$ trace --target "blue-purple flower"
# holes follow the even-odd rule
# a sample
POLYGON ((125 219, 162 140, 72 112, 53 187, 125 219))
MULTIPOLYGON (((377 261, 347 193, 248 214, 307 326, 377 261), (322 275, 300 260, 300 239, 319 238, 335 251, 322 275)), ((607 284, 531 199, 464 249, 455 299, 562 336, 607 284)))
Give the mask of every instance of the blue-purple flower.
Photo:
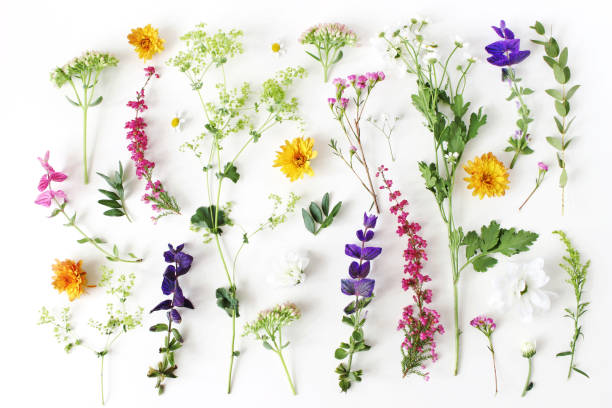
POLYGON ((341 279, 341 290, 345 295, 369 298, 372 296, 376 280, 367 278, 370 271, 370 261, 379 256, 383 248, 377 247, 366 246, 366 242, 370 241, 374 236, 373 228, 375 228, 377 220, 377 216, 364 213, 363 229, 359 229, 356 233, 356 235, 361 244, 346 244, 345 249, 345 254, 350 257, 357 259, 359 261, 352 261, 349 267, 349 274, 351 279, 341 279))
POLYGON ((171 263, 165 270, 161 287, 162 291, 164 295, 172 295, 172 299, 167 299, 161 302, 150 311, 167 310, 167 316, 169 321, 180 323, 182 319, 181 315, 176 308, 180 307, 193 309, 194 307, 191 301, 184 296, 182 289, 179 284, 178 277, 184 275, 190 270, 193 260, 192 256, 183 252, 184 244, 179 245, 176 249, 170 244, 168 244, 169 250, 164 253, 164 258, 167 263, 171 263))
POLYGON ((509 66, 517 64, 523 61, 530 55, 530 51, 526 50, 520 50, 520 39, 515 38, 514 34, 510 29, 506 27, 505 21, 501 19, 500 27, 491 26, 497 35, 503 39, 492 43, 486 46, 485 49, 491 56, 486 60, 490 63, 496 66, 501 67, 509 66))

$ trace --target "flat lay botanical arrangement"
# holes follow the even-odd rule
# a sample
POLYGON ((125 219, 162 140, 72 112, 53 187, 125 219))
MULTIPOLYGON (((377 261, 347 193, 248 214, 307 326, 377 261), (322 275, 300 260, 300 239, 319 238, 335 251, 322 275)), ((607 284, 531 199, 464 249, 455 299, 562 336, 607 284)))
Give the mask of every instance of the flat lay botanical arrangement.
POLYGON ((172 396, 175 384, 194 373, 183 368, 200 348, 226 359, 226 366, 214 367, 226 393, 239 393, 251 379, 239 374, 246 351, 273 360, 259 368, 262 377, 283 374, 287 394, 301 392, 300 366, 291 357, 302 348, 327 356, 334 369, 318 368, 341 393, 349 395, 378 374, 367 357, 382 359, 380 336, 396 338, 395 374, 415 390, 439 374, 441 354, 453 362, 444 375, 461 376, 468 356, 464 342, 489 350, 493 377, 478 377, 494 396, 505 392, 526 398, 539 391, 536 383, 562 381, 566 378, 544 378, 534 369, 568 358, 567 380, 589 380, 589 366, 582 358, 586 315, 593 307, 588 288, 598 278, 576 233, 563 226, 572 182, 580 183, 580 172, 567 173, 568 148, 574 139, 570 103, 579 87, 571 76, 569 52, 539 20, 530 27, 506 20, 483 22, 477 51, 484 59, 469 53, 468 43, 459 37, 437 42, 439 26, 424 17, 409 17, 396 26, 375 27, 377 34, 367 44, 358 28, 339 22, 316 22, 291 42, 276 40, 270 46, 278 68, 266 68, 264 80, 246 81, 240 75, 250 32, 214 21, 201 22, 175 36, 149 24, 126 31, 123 55, 142 60, 133 89, 122 90, 125 119, 107 115, 103 120, 118 122, 120 144, 109 168, 90 158, 100 156, 86 140, 97 129, 87 124, 91 107, 102 113, 105 83, 126 74, 119 60, 109 53, 90 51, 51 71, 51 80, 82 113, 82 154, 59 161, 41 146, 40 157, 31 161, 43 167, 33 208, 48 207, 50 223, 62 218, 78 243, 96 250, 99 257, 84 258, 78 253, 51 260, 51 287, 71 304, 41 307, 39 325, 48 326, 65 351, 73 356, 87 348, 99 359, 101 404, 109 400, 107 362, 123 334, 142 330, 157 341, 148 367, 131 367, 126 360, 123 369, 148 378, 157 395, 172 396), (496 363, 515 308, 522 323, 562 317, 572 325, 570 334, 553 332, 521 340, 513 352, 528 371, 523 388, 512 389, 501 386, 508 367, 496 363), (310 279, 332 285, 343 305, 315 318, 336 323, 343 334, 324 350, 293 332, 310 324, 312 307, 293 295, 303 292, 315 303, 321 294, 307 292, 310 279), (88 228, 93 219, 121 224, 135 236, 163 228, 162 223, 180 222, 183 233, 176 237, 145 236, 150 250, 140 256, 109 242, 118 234, 113 226, 94 233, 88 228), (562 210, 553 215, 560 225, 552 232, 520 218, 535 207, 536 193, 548 187, 556 170, 562 210), (478 295, 479 315, 466 315, 464 282, 481 278, 486 271, 493 284, 491 292, 478 295), (510 191, 521 188, 510 226, 501 212, 486 218, 472 205, 510 200, 510 191), (164 112, 158 103, 166 91, 161 84, 172 75, 178 80, 172 91, 198 109, 164 112), (487 90, 498 111, 475 101, 479 75, 498 75, 501 85, 487 90), (358 55, 367 47, 378 49, 380 61, 372 61, 370 70, 354 71, 344 53, 358 55), (222 315, 227 323, 206 329, 225 344, 212 350, 193 328, 205 325, 212 314, 222 315), (335 132, 316 134, 303 109, 318 104, 326 109, 317 118, 335 132), (569 336, 568 347, 550 356, 536 349, 536 340, 546 344, 547 338, 569 336), (540 93, 552 97, 552 118, 534 114, 532 98, 540 93), (276 259, 263 267, 242 261, 245 253, 256 255, 273 246, 276 259), (396 139, 424 138, 428 151, 409 152, 397 148, 396 139), (551 84, 527 84, 527 63, 551 75, 551 84), (384 311, 376 304, 392 295, 393 284, 403 296, 401 309, 384 311), (330 269, 327 258, 314 243, 328 245, 346 265, 342 271, 330 269), (382 94, 390 79, 397 80, 395 90, 407 103, 391 107, 382 94), (87 324, 102 340, 83 333, 82 311, 105 309, 106 318, 92 317, 87 324), (561 306, 550 287, 568 288, 575 303, 561 306), (311 180, 325 178, 324 162, 335 166, 332 184, 320 188, 311 180), (375 320, 392 312, 397 322, 393 330, 384 333, 375 320), (186 163, 177 179, 164 158, 177 156, 186 163), (300 65, 283 64, 283 54, 294 49, 304 60, 300 65), (177 183, 190 168, 197 168, 198 185, 177 183), (273 286, 280 300, 266 299, 256 285, 273 286), (511 129, 499 127, 498 113, 515 118, 511 129), (157 279, 156 292, 144 293, 140 281, 157 279), (152 301, 145 309, 132 303, 134 293, 152 301), (534 147, 538 137, 555 150, 548 154, 534 147), (354 186, 353 195, 343 195, 333 182, 354 186), (423 218, 421 207, 434 207, 437 218, 423 218), (155 274, 142 270, 147 257, 157 265, 155 274), (546 136, 533 133, 541 122, 552 129, 546 136), (307 89, 315 85, 327 98, 313 98, 307 89), (446 252, 445 259, 430 263, 432 251, 446 252), (405 118, 418 119, 419 130, 407 128, 405 118), (254 299, 267 302, 262 311, 249 307, 254 299), (259 172, 265 166, 276 178, 265 181, 259 172), (197 286, 191 279, 205 274, 207 286, 197 286), (86 203, 86 187, 95 190, 96 200, 86 203), (244 276, 258 275, 257 284, 244 284, 244 276), (69 173, 77 166, 83 168, 83 180, 69 173), (128 200, 139 195, 146 212, 128 200), (258 200, 268 204, 266 212, 252 206, 258 200), (555 252, 542 251, 540 242, 550 243, 555 252), (164 118, 164 136, 157 131, 160 118, 164 118), (445 336, 453 348, 439 346, 445 336), (331 230, 346 237, 338 243, 331 230), (419 183, 403 182, 407 174, 419 183), (497 137, 482 136, 492 128, 497 137), (380 268, 382 260, 395 268, 380 268), (100 304, 101 294, 112 300, 100 304))

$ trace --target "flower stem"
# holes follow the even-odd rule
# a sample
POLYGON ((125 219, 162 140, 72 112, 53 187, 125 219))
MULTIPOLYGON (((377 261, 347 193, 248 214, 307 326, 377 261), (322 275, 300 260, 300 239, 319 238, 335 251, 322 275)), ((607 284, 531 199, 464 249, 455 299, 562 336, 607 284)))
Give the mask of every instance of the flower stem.
POLYGON ((538 187, 537 185, 528 196, 519 208, 519 211, 523 208, 536 191, 538 187))
POLYGON ((526 381, 521 397, 524 397, 528 391, 529 390, 529 386, 531 382, 532 364, 532 359, 530 358, 528 358, 528 373, 526 381))
POLYGON ((100 383, 101 397, 101 401, 102 405, 105 405, 104 394, 104 381, 103 377, 104 371, 104 355, 101 356, 100 375, 100 383))
POLYGON ((233 309, 232 314, 232 332, 231 351, 229 371, 228 378, 227 393, 230 394, 231 392, 232 374, 235 355, 235 332, 236 324, 235 326, 236 320, 236 311, 237 310, 233 309))
POLYGON ((516 150, 510 165, 509 168, 512 170, 517 160, 520 153, 520 151, 518 150, 516 150))
POLYGON ((456 376, 458 375, 459 361, 460 341, 460 337, 461 331, 459 327, 458 304, 458 292, 457 283, 455 280, 453 283, 454 307, 454 314, 455 336, 455 356, 454 375, 456 376))
POLYGON ((492 337, 488 336, 489 344, 489 348, 491 352, 492 358, 494 375, 495 385, 495 393, 497 396, 498 390, 498 383, 496 369, 495 354, 491 338, 492 337))
POLYGON ((288 380, 292 391, 293 393, 293 395, 297 395, 296 390, 288 370, 284 359, 281 350, 279 350, 278 353, 278 355, 280 359, 282 364, 288 380))
POLYGON ((83 108, 83 155, 84 177, 84 183, 88 185, 89 179, 88 175, 87 152, 87 114, 88 108, 86 104, 83 108))

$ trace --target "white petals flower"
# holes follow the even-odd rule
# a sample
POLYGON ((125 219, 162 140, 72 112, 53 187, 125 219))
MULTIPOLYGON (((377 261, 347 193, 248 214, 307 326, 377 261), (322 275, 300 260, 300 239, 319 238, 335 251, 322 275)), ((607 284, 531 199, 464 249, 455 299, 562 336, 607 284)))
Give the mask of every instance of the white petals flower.
POLYGON ((455 36, 453 40, 455 46, 461 48, 467 48, 469 45, 469 43, 465 42, 461 37, 457 36, 455 36))
POLYGON ((277 263, 276 268, 268 277, 268 282, 274 286, 279 287, 294 286, 303 282, 305 278, 305 270, 309 263, 309 258, 302 254, 294 252, 289 252, 277 263))
POLYGON ((523 357, 528 358, 529 358, 533 357, 536 353, 536 345, 535 341, 525 341, 521 346, 521 353, 523 357))
POLYGON ((286 50, 284 43, 280 41, 276 41, 271 44, 270 49, 273 55, 279 57, 285 54, 286 50))
POLYGON ((172 118, 170 124, 174 131, 178 133, 182 131, 182 128, 185 122, 185 119, 183 113, 177 111, 172 118))
POLYGON ((479 59, 471 54, 467 52, 466 51, 463 55, 466 61, 470 63, 474 64, 479 62, 479 59))
POLYGON ((518 304, 519 313, 522 321, 527 322, 531 321, 533 316, 534 312, 546 311, 550 309, 552 292, 541 289, 551 280, 544 270, 544 260, 541 258, 537 258, 532 261, 525 264, 506 263, 506 269, 503 274, 498 274, 493 283, 493 295, 490 302, 493 307, 501 311, 507 310, 518 304))

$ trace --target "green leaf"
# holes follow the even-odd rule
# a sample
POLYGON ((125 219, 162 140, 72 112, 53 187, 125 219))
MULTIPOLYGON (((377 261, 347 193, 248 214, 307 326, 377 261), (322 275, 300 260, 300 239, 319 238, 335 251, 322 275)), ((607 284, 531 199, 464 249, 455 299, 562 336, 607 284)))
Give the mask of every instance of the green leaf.
POLYGON ((112 200, 120 200, 120 197, 114 192, 107 190, 102 189, 98 189, 98 191, 105 195, 107 197, 112 200))
POLYGON ((268 349, 269 350, 274 350, 274 349, 270 343, 268 341, 264 340, 263 343, 264 348, 268 349))
POLYGON ((168 325, 163 323, 159 323, 152 326, 148 329, 152 332, 160 332, 167 331, 168 329, 168 325))
POLYGON ((529 88, 521 88, 521 91, 522 95, 529 95, 534 93, 534 90, 533 90, 529 88))
POLYGON ((564 117, 568 115, 570 108, 569 102, 565 101, 563 102, 556 100, 555 103, 555 108, 558 114, 562 117, 564 117))
POLYGON ((342 318, 342 322, 352 327, 353 326, 354 326, 353 320, 349 317, 347 316, 343 316, 342 318))
POLYGON ((310 214, 311 214, 313 219, 319 224, 323 222, 323 216, 321 210, 317 204, 313 202, 312 201, 309 207, 310 214))
POLYGON ((497 260, 494 258, 490 256, 481 256, 483 257, 476 258, 472 263, 473 269, 477 272, 485 272, 490 268, 497 264, 497 260))
POLYGON ((337 56, 334 60, 333 62, 332 60, 332 64, 336 64, 337 63, 342 59, 343 55, 343 51, 341 50, 340 50, 337 55, 337 56))
POLYGON ((568 49, 566 46, 561 52, 558 59, 558 62, 561 67, 565 67, 567 65, 568 55, 568 49))
POLYGON ((348 356, 348 352, 345 349, 341 348, 337 348, 334 353, 334 357, 339 360, 341 360, 347 357, 348 356))
POLYGON ((234 357, 236 357, 240 356, 240 351, 236 350, 232 353, 234 357))
POLYGON ((529 231, 522 230, 516 231, 514 227, 508 230, 502 230, 499 245, 495 250, 495 252, 499 252, 507 256, 511 256, 523 252, 528 251, 530 246, 537 240, 539 234, 529 231))
POLYGON ((363 339, 363 334, 359 331, 357 330, 353 332, 351 338, 356 342, 361 342, 363 339))
POLYGON ((473 257, 480 246, 480 240, 477 233, 474 231, 469 231, 463 238, 461 245, 466 246, 466 259, 469 259, 473 257))
POLYGON ((320 58, 317 56, 316 56, 308 51, 304 51, 313 58, 318 61, 320 61, 320 58))
POLYGON ((329 193, 325 193, 325 194, 323 197, 321 205, 322 210, 325 216, 328 216, 329 214, 329 201, 330 201, 329 197, 329 193))
POLYGON ((80 107, 82 105, 79 103, 74 101, 70 98, 67 96, 65 96, 66 98, 72 105, 80 107))
POLYGON ((573 367, 573 370, 583 375, 588 378, 590 378, 588 374, 585 372, 581 370, 576 367, 573 367))
POLYGON ((568 91, 565 99, 568 100, 573 96, 576 91, 580 86, 581 85, 573 85, 568 91))
POLYGON ((57 208, 53 210, 49 217, 50 218, 54 217, 60 213, 60 209, 57 208))
POLYGON ((547 142, 552 146, 558 150, 562 151, 563 149, 563 147, 561 137, 557 137, 549 136, 550 137, 546 137, 547 142))
POLYGON ((545 29, 542 23, 538 21, 536 21, 534 25, 529 27, 535 30, 537 34, 542 35, 544 35, 545 31, 545 29))
POLYGON ((552 68, 554 69, 555 66, 558 66, 558 64, 556 60, 547 56, 543 56, 543 60, 552 68))
POLYGON ((237 183, 237 182, 240 177, 236 167, 233 163, 229 162, 224 166, 224 169, 222 173, 217 173, 217 176, 219 179, 226 178, 230 179, 233 183, 237 183))
POLYGON ((572 354, 571 351, 565 351, 563 352, 558 353, 557 352, 556 357, 567 356, 572 354))
POLYGON ((564 188, 567 184, 568 178, 567 173, 565 168, 563 168, 560 176, 559 183, 559 187, 564 188))
POLYGON ((562 101, 564 98, 562 92, 558 90, 554 89, 548 89, 544 91, 546 92, 546 93, 556 99, 562 101))
POLYGON ((76 241, 80 244, 82 244, 90 242, 90 239, 89 238, 82 238, 76 241))
POLYGON ((99 96, 94 102, 89 104, 89 105, 87 106, 92 107, 99 105, 102 102, 103 98, 102 96, 99 96))
POLYGON ((98 200, 98 203, 105 206, 112 208, 121 208, 121 204, 118 202, 114 200, 110 200, 102 199, 103 200, 98 200))
POLYGON ((221 227, 229 224, 224 211, 220 209, 217 210, 216 206, 213 205, 208 207, 199 207, 191 218, 191 225, 201 228, 205 228, 211 233, 216 235, 222 233, 221 227), (217 221, 216 226, 214 222, 215 218, 215 213, 217 221))
POLYGON ((234 313, 236 317, 239 317, 239 302, 235 294, 235 288, 225 288, 221 287, 221 288, 216 289, 215 295, 217 300, 217 306, 225 310, 229 317, 233 317, 234 313))
POLYGON ((310 214, 306 209, 302 209, 302 215, 304 223, 305 226, 307 230, 316 235, 316 231, 315 222, 311 215, 310 214))
POLYGON ((557 119, 559 118, 555 116, 554 119, 555 122, 558 130, 561 134, 565 133, 566 130, 565 130, 563 125, 561 121, 561 120, 557 119))
POLYGON ((499 240, 500 229, 500 225, 495 221, 491 221, 490 225, 481 227, 481 242, 480 248, 484 253, 496 246, 499 240))
POLYGON ((338 214, 340 210, 342 205, 342 200, 335 205, 330 213, 329 217, 333 218, 338 214))
POLYGON ((110 210, 106 210, 103 214, 107 216, 112 216, 116 217, 123 216, 124 214, 124 212, 122 210, 118 209, 111 209, 110 210))
POLYGON ((545 45, 545 50, 546 54, 550 57, 555 58, 559 55, 559 47, 556 40, 555 39, 551 37, 547 43, 545 45))
POLYGON ((565 84, 569 79, 570 78, 566 78, 564 68, 559 66, 560 65, 554 65, 553 68, 554 75, 557 82, 561 84, 565 84))
POLYGON ((117 245, 115 245, 117 244, 113 245, 113 255, 116 257, 120 256, 119 255, 119 251, 117 245))
POLYGON ((184 341, 179 331, 175 328, 173 328, 172 331, 172 333, 177 342, 182 343, 184 341))

